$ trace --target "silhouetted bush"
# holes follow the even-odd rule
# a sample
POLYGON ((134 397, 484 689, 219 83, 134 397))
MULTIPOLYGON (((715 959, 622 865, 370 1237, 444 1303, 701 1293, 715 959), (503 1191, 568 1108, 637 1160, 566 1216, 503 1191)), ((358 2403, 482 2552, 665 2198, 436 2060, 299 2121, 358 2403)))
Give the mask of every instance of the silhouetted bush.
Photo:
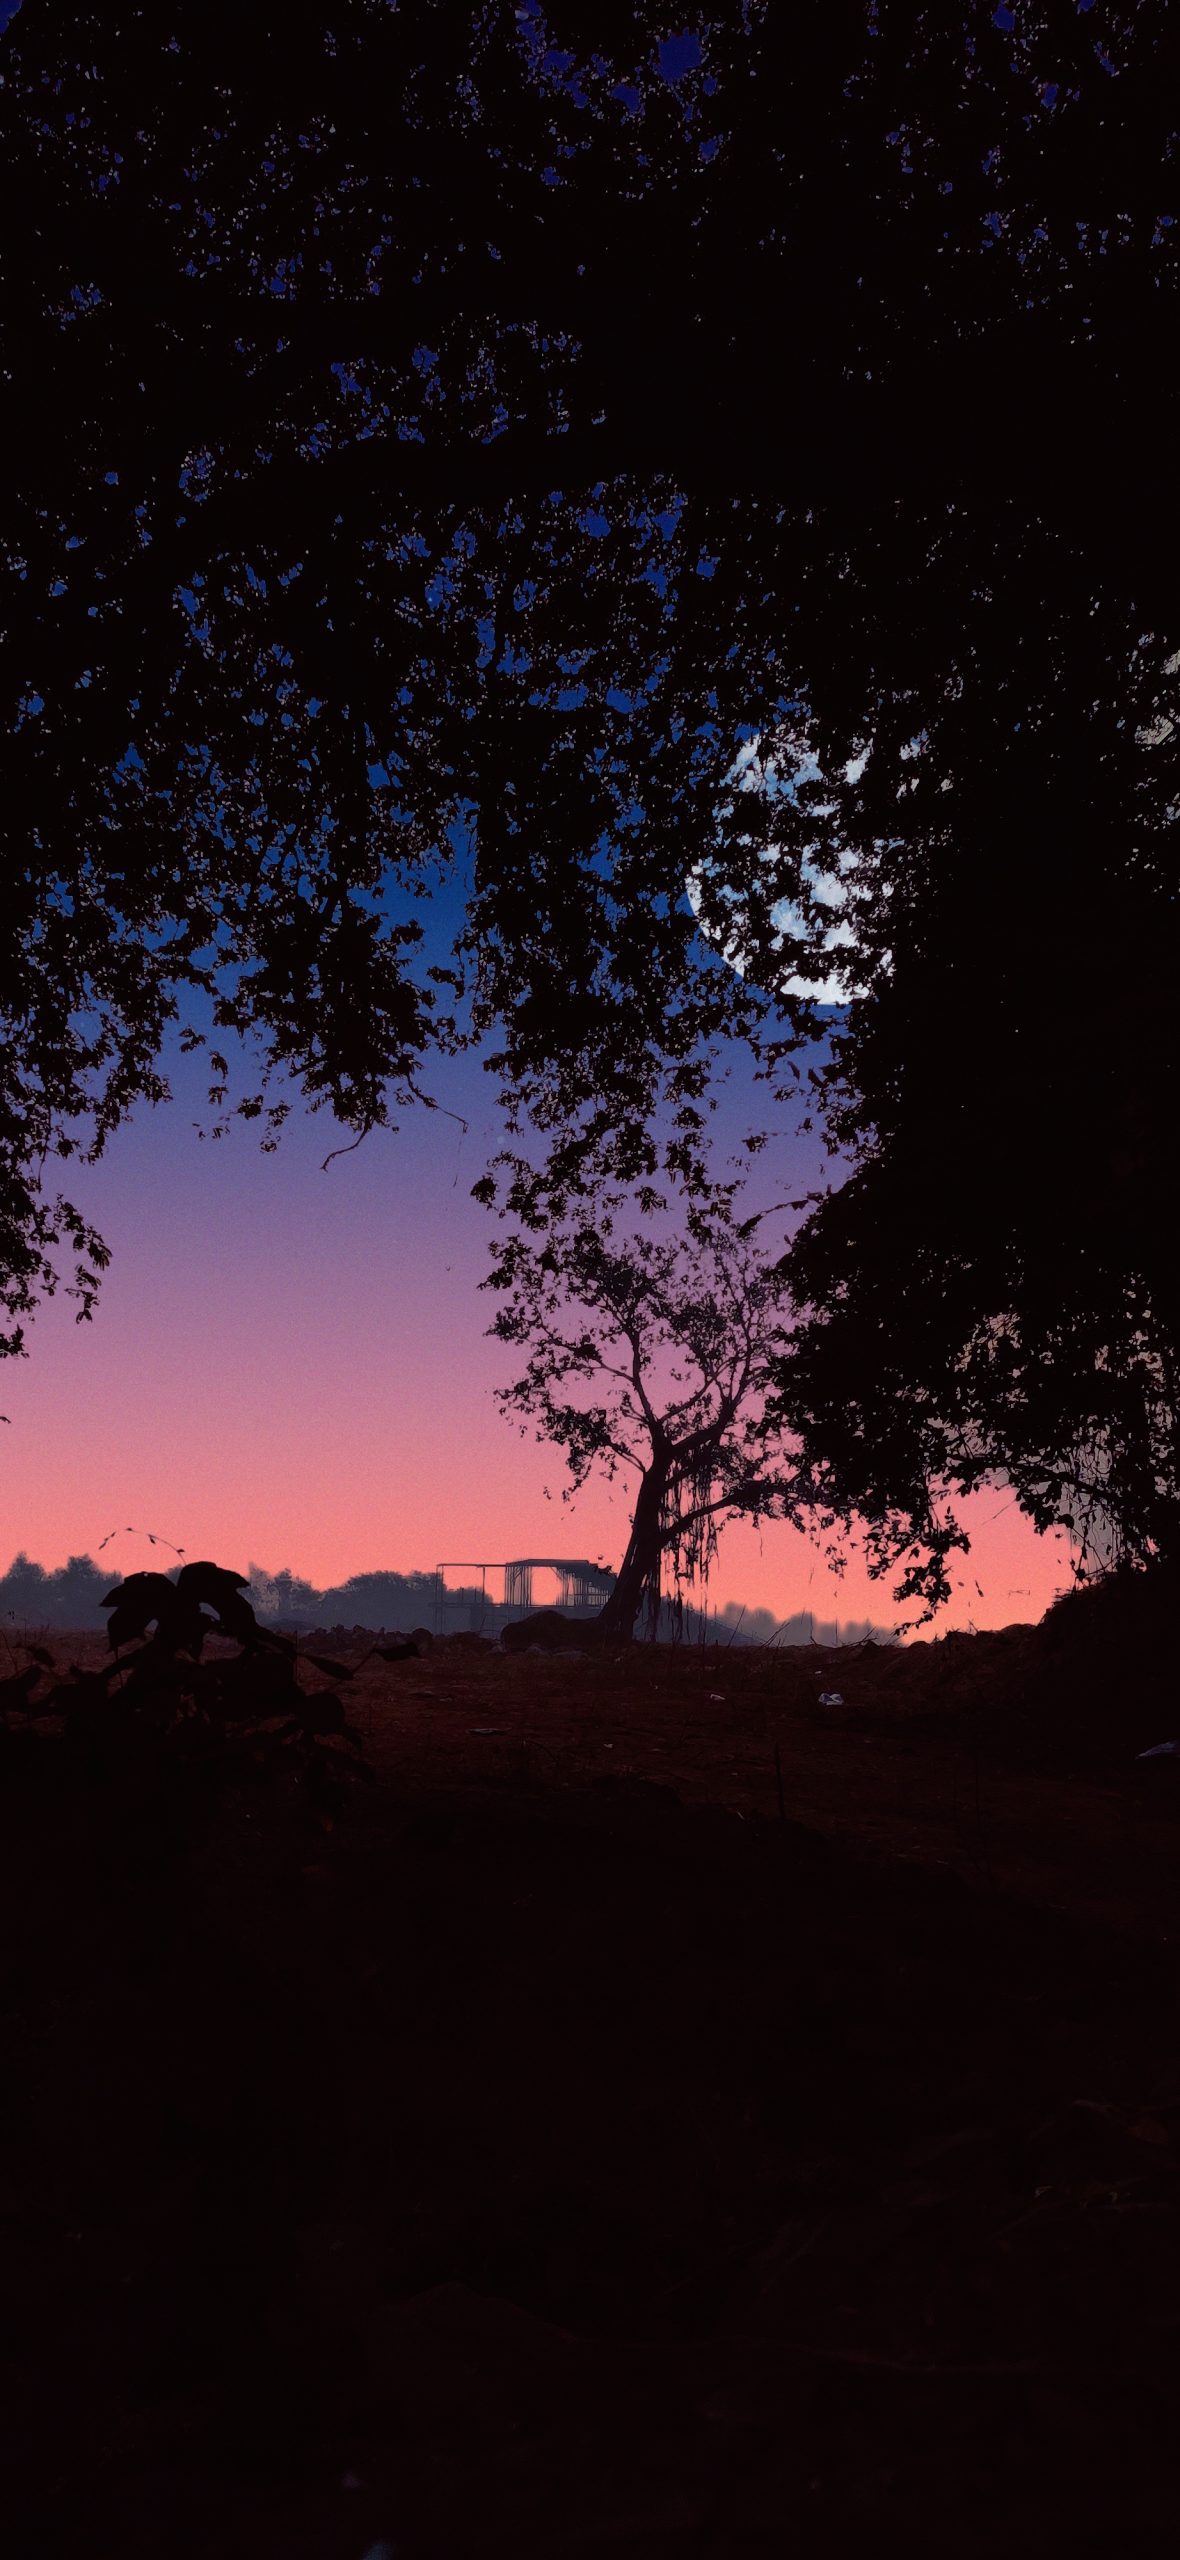
POLYGON ((105 1594, 99 1606, 108 1611, 112 1659, 97 1670, 72 1664, 68 1678, 54 1680, 53 1656, 43 1644, 25 1643, 13 1649, 14 1669, 0 1684, 0 1727, 8 1758, 29 1759, 29 1742, 61 1739, 74 1766, 97 1776, 132 1761, 218 1780, 227 1775, 287 1771, 319 1806, 328 1806, 350 1776, 370 1777, 360 1734, 346 1719, 338 1696, 300 1687, 297 1662, 303 1658, 335 1684, 352 1677, 351 1667, 298 1651, 295 1642, 260 1626, 244 1591, 246 1578, 203 1560, 186 1564, 175 1578, 158 1572, 136 1572, 105 1594), (233 1641, 238 1651, 209 1661, 203 1658, 209 1636, 233 1641), (61 1722, 49 1737, 39 1727, 50 1717, 61 1722))

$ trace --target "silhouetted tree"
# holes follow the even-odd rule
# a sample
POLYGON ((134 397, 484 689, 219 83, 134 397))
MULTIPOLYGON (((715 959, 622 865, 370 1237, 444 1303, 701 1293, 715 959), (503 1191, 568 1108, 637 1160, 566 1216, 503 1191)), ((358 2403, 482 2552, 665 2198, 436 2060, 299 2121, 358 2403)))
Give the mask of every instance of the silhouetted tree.
POLYGON ((325 1589, 321 1596, 321 1610, 332 1622, 403 1629, 418 1620, 433 1606, 435 1586, 433 1574, 376 1570, 352 1575, 341 1584, 325 1589))
POLYGON ((3 284, 9 594, 0 644, 9 689, 5 872, 13 899, 5 1134, 13 1247, 27 1238, 33 1291, 53 1260, 41 1168, 161 1090, 159 1042, 174 1017, 259 1035, 264 1057, 358 1132, 384 1119, 452 1029, 449 985, 418 965, 416 898, 465 816, 477 829, 472 915, 480 1019, 503 1021, 510 1076, 533 1108, 554 1113, 593 1092, 616 1130, 709 1032, 743 1017, 741 989, 721 971, 694 971, 683 875, 704 842, 735 728, 826 680, 825 637, 850 688, 892 645, 897 571, 939 590, 930 534, 941 509, 953 590, 965 490, 981 518, 980 551, 1019 544, 1029 508, 1056 511, 1125 576, 1129 508, 1150 534, 1134 572, 1159 577, 1168 340, 1158 314, 1174 277, 1173 236, 1162 223, 1174 33, 1163 5, 917 19, 830 0, 788 14, 730 0, 672 46, 656 6, 595 12, 590 41, 577 11, 300 6, 272 28, 207 0, 131 15, 26 5, 6 33, 2 68, 4 236, 23 245, 3 284), (1162 461, 1107 474, 1097 509, 1090 475, 1150 413, 1162 461), (757 351, 765 329, 789 343, 792 398, 757 351))
POLYGON ((1175 1309, 1152 1256, 1176 1097, 1164 863, 1172 712, 1138 712, 1174 652, 1175 13, 1160 0, 933 11, 820 0, 789 10, 718 0, 676 37, 660 7, 298 5, 281 24, 207 0, 132 12, 26 2, 3 39, 0 168, 5 435, 5 780, 0 849, 11 920, 0 956, 0 1288, 11 1351, 64 1246, 87 1314, 106 1248, 50 1180, 54 1161, 96 1151, 138 1100, 163 1095, 162 1039, 211 1040, 211 1111, 243 1113, 272 1145, 297 1089, 359 1137, 429 1090, 431 1061, 480 1032, 509 1098, 552 1142, 535 1187, 544 1214, 577 1182, 700 1173, 712 1057, 731 1032, 759 1040, 770 1093, 789 1086, 831 930, 827 854, 842 845, 863 867, 845 883, 869 974, 814 1107, 858 1166, 846 1209, 818 1208, 793 1276, 816 1312, 792 1383, 835 1494, 861 1488, 929 1528, 932 1472, 1011 1464, 1023 1498, 1061 1506, 1052 1468, 1078 1431, 1115 1504, 1125 1500, 1076 1379, 1100 1358, 1131 1383, 1101 1429, 1130 1443, 1127 1534, 1157 1543, 1176 1508, 1146 1379, 1174 1365, 1175 1309), (766 810, 723 780, 744 740, 793 728, 840 812, 766 810), (459 862, 459 950, 419 940, 422 894, 459 862), (879 1471, 848 1456, 897 1420, 909 1395, 923 1426, 879 1471), (1031 1125, 1049 1185, 1009 1181, 1031 1125), (240 1033, 260 1060, 233 1099, 228 1052, 240 1033), (1047 1372, 1054 1386, 1029 1436, 1021 1401, 1047 1372), (1079 1172, 1094 1214, 1055 1223, 1079 1172), (1092 1149, 1046 1141, 1076 1108, 1092 1149), (1072 1295, 1058 1334, 1051 1313, 1064 1257, 1072 1295), (857 1421, 841 1416, 842 1324, 857 1421), (966 1361, 973 1439, 952 1409, 966 1361))
POLYGON ((644 1610, 653 1630, 661 1603, 663 1568, 670 1564, 676 1584, 704 1576, 715 1549, 717 1525, 727 1514, 759 1519, 793 1517, 805 1508, 802 1481, 783 1440, 772 1450, 761 1422, 761 1401, 785 1340, 780 1288, 749 1227, 735 1228, 728 1200, 690 1209, 681 1234, 661 1235, 650 1220, 650 1204, 597 1201, 551 1223, 541 1240, 520 1231, 493 1245, 494 1269, 484 1285, 506 1293, 490 1333, 527 1353, 521 1376, 497 1393, 503 1407, 563 1449, 575 1493, 594 1469, 612 1480, 623 1470, 637 1478, 630 1535, 619 1573, 596 1622, 605 1633, 629 1638, 644 1610))
POLYGON ((854 1000, 834 1023, 816 1099, 845 1176, 804 1222, 782 1269, 802 1316, 783 1358, 782 1403, 837 1507, 877 1517, 883 1564, 906 1555, 915 1588, 940 1595, 947 1549, 961 1538, 945 1496, 1005 1475, 1033 1519, 1140 1558, 1175 1549, 1180 1532, 1180 1294, 1170 1240, 1180 1202, 1175 1136, 1180 1100, 1174 994, 1180 962, 1172 851, 1180 776, 1180 655, 1175 622, 1153 630, 1094 594, 1080 565, 1031 540, 1018 561, 986 563, 937 625, 932 578, 921 632, 896 629, 891 662, 822 747, 824 770, 791 794, 742 793, 840 895, 837 965, 854 1000))
POLYGON ((5 1617, 23 1623, 41 1623, 48 1579, 44 1567, 21 1550, 14 1558, 0 1585, 0 1607, 5 1617))
POLYGON ((102 1596, 109 1588, 109 1573, 102 1572, 93 1559, 83 1553, 70 1556, 65 1564, 49 1573, 46 1580, 43 1605, 47 1623, 66 1629, 81 1629, 105 1623, 101 1611, 102 1596))
POLYGON ((323 1622, 322 1594, 308 1581, 284 1567, 272 1574, 252 1563, 250 1567, 249 1584, 253 1605, 262 1617, 290 1626, 313 1625, 323 1622))

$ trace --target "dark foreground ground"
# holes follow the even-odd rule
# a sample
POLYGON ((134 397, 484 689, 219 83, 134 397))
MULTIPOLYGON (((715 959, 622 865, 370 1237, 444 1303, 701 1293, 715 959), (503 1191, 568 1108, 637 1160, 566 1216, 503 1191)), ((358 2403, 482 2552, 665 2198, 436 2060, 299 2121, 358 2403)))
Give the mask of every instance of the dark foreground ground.
POLYGON ((1180 2061, 1175 2040, 1180 1833, 1169 1762, 1135 1765, 1132 1752, 1177 1730, 1168 1655, 1092 1615, 1086 1625, 857 1658, 723 1654, 515 1660, 454 1650, 360 1675, 352 1703, 379 1775, 328 1827, 295 1793, 237 1788, 207 1821, 126 1774, 78 1787, 47 1766, 2 1790, 4 2497, 17 2551, 149 2560, 545 2560, 676 2560, 894 2549, 961 2556, 1153 2553, 1171 2540, 1180 2476, 1180 2061))

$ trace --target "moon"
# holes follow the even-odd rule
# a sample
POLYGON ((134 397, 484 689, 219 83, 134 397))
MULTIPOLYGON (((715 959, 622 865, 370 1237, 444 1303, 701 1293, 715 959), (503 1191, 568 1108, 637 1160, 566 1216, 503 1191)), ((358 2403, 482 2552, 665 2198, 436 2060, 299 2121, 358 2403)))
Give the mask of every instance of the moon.
MULTIPOLYGON (((784 981, 785 991, 833 1007, 844 1007, 867 992, 837 956, 855 944, 855 929, 846 914, 849 878, 855 861, 839 872, 810 863, 805 853, 802 866, 813 900, 831 911, 833 921, 823 934, 820 948, 832 963, 823 977, 807 978, 795 973, 784 981)), ((727 786, 794 801, 800 783, 823 780, 820 766, 810 751, 794 754, 788 764, 770 747, 762 754, 759 734, 744 742, 725 777, 727 786)), ((704 937, 740 975, 746 974, 736 941, 728 943, 701 919, 701 892, 705 873, 717 874, 717 862, 708 856, 694 867, 686 882, 686 897, 704 937)), ((801 933, 807 928, 797 903, 783 898, 771 909, 771 922, 779 933, 801 933)), ((867 752, 847 767, 845 779, 855 782, 867 763, 867 752)))

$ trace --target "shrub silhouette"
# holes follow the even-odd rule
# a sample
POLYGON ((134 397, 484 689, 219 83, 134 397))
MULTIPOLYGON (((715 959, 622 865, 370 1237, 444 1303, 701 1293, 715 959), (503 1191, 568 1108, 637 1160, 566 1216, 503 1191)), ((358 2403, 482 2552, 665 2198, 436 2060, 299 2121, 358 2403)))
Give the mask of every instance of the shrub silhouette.
POLYGON ((175 1582, 163 1573, 142 1570, 129 1576, 104 1595, 112 1660, 97 1670, 72 1664, 70 1675, 37 1698, 41 1673, 53 1665, 44 1648, 28 1648, 30 1661, 0 1685, 0 1715, 25 1719, 60 1715, 65 1739, 82 1765, 98 1770, 127 1757, 151 1756, 219 1775, 233 1771, 287 1769, 321 1805, 335 1800, 342 1778, 370 1775, 359 1730, 348 1723, 338 1696, 301 1689, 297 1669, 301 1657, 336 1684, 354 1676, 352 1667, 313 1654, 299 1655, 295 1641, 260 1626, 245 1595, 248 1579, 208 1560, 185 1564, 175 1582), (202 1657, 210 1635, 236 1643, 238 1653, 209 1661, 202 1657))

